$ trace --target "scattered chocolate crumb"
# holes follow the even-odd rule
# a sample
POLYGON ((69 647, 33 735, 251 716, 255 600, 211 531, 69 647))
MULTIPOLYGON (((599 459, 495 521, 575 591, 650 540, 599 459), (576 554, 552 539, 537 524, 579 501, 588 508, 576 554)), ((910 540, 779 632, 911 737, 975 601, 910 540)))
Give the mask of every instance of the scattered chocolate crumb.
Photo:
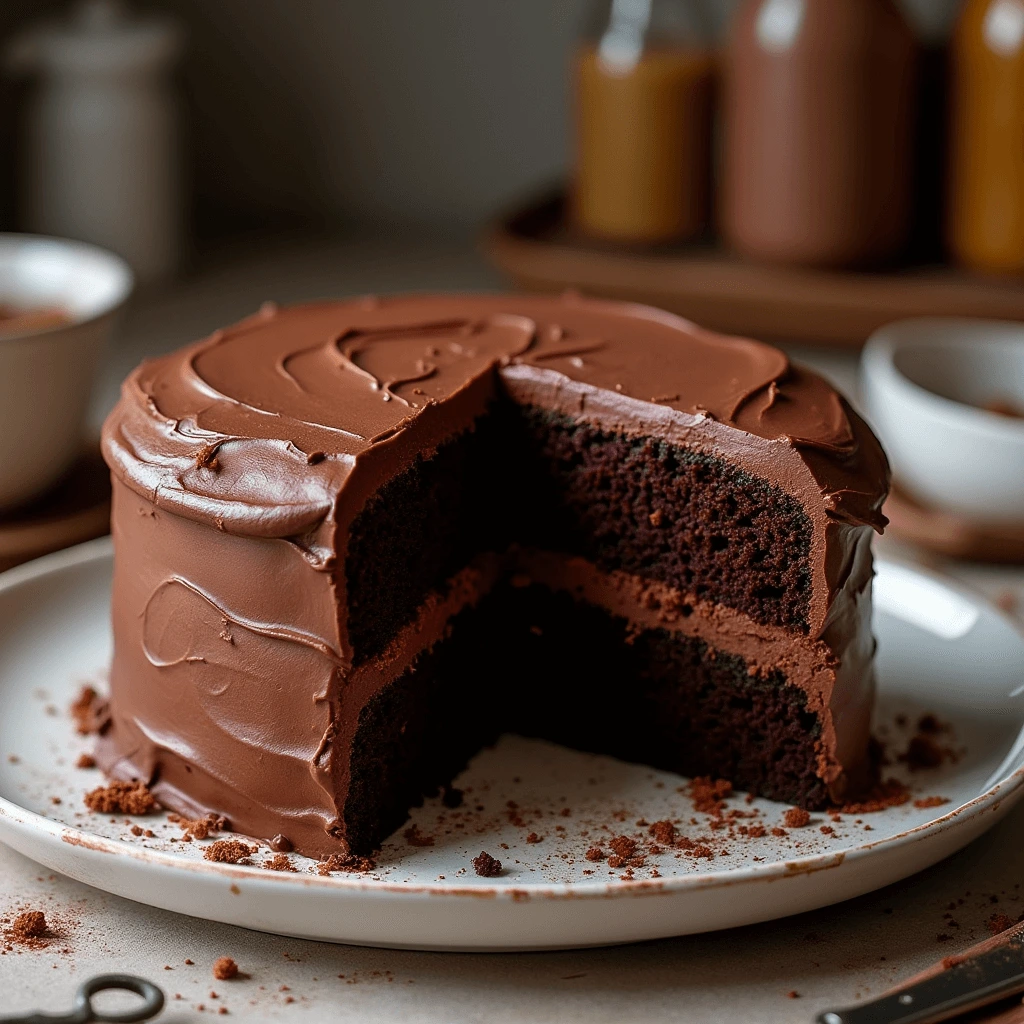
POLYGON ((939 796, 930 796, 914 800, 914 807, 921 809, 933 808, 944 805, 950 802, 949 799, 939 796))
POLYGON ((771 834, 776 837, 783 837, 788 835, 788 833, 785 829, 776 826, 771 829, 771 834))
POLYGON ((186 965, 193 965, 194 963, 195 962, 188 958, 187 957, 184 961, 185 966, 186 965))
POLYGON ((268 860, 263 862, 261 866, 268 870, 283 872, 296 872, 297 870, 287 855, 283 853, 279 853, 268 860))
POLYGON ((204 850, 204 859, 218 863, 239 864, 251 864, 251 855, 256 852, 257 847, 252 847, 238 840, 218 840, 204 850))
POLYGON ((47 935, 48 927, 44 912, 36 910, 30 910, 19 913, 15 918, 10 929, 11 937, 17 940, 39 939, 47 935))
POLYGON ((787 994, 787 998, 792 999, 796 999, 800 998, 800 993, 796 990, 790 990, 787 994))
POLYGON ((526 842, 529 844, 537 844, 542 842, 543 837, 539 836, 536 832, 530 832, 526 838, 526 842))
POLYGON ((609 844, 614 853, 621 857, 626 858, 630 857, 636 852, 637 846, 637 841, 624 835, 621 835, 612 839, 609 844))
POLYGON ((213 965, 212 972, 214 977, 218 980, 230 980, 236 978, 239 973, 238 965, 232 958, 225 956, 219 958, 213 965))
POLYGON ((94 813, 144 815, 153 812, 157 807, 156 801, 146 784, 140 781, 131 782, 113 781, 109 785, 96 788, 85 795, 84 800, 87 807, 94 813))
POLYGON ((131 834, 140 838, 143 834, 143 830, 140 826, 136 825, 132 825, 130 829, 131 834))
POLYGON ((674 845, 677 833, 674 824, 667 820, 660 820, 651 824, 648 830, 650 834, 660 843, 667 846, 674 845))
POLYGON ((907 750, 899 759, 905 763, 911 772, 939 767, 945 759, 946 753, 929 735, 919 734, 911 738, 907 750))
POLYGON ((874 787, 863 801, 844 804, 841 809, 844 813, 855 815, 879 812, 895 806, 900 806, 910 801, 910 793, 905 784, 894 778, 890 778, 874 787))
POLYGON ((822 825, 820 828, 821 833, 825 835, 832 836, 837 835, 833 826, 822 825))
POLYGON ((712 780, 708 777, 699 777, 692 780, 687 789, 695 810, 715 817, 720 816, 724 808, 724 801, 733 791, 732 783, 727 780, 712 780))
POLYGON ((462 790, 447 785, 442 792, 442 804, 446 807, 452 809, 457 809, 462 805, 464 795, 462 790))
POLYGON ((377 867, 375 862, 372 858, 348 854, 332 854, 317 864, 317 872, 324 877, 335 871, 354 872, 364 873, 372 871, 377 867))
POLYGON ((97 763, 95 758, 91 755, 87 753, 82 753, 76 761, 76 767, 80 769, 90 769, 95 768, 97 763))
POLYGON ((178 823, 184 833, 183 838, 187 840, 195 839, 198 840, 204 840, 209 837, 210 830, 209 823, 201 818, 196 820, 183 820, 178 823))
POLYGON ((473 858, 472 863, 476 874, 482 877, 490 878, 497 877, 502 872, 502 866, 501 862, 484 851, 482 851, 477 857, 473 858))
POLYGON ((591 862, 599 862, 605 859, 605 852, 596 846, 588 849, 585 855, 586 859, 591 862))
POLYGON ((69 713, 75 723, 76 731, 81 735, 97 734, 103 732, 109 723, 109 712, 107 703, 92 686, 83 685, 75 699, 69 707, 69 713))
POLYGON ((403 835, 408 845, 419 847, 426 847, 433 846, 435 842, 434 837, 421 833, 418 826, 414 824, 405 830, 403 835))
POLYGON ((987 920, 986 924, 991 934, 997 935, 1012 927, 1016 922, 1006 914, 1002 913, 995 913, 987 920))
POLYGON ((225 817, 211 813, 200 819, 191 819, 172 813, 168 815, 168 819, 182 829, 184 834, 182 838, 184 842, 190 842, 194 839, 203 840, 209 837, 210 833, 225 830, 228 823, 225 817))
POLYGON ((1015 615, 1019 607, 1019 600, 1017 594, 1010 590, 1003 590, 996 595, 995 600, 996 605, 1004 612, 1010 615, 1015 615))
POLYGON ((790 829, 801 828, 807 825, 810 821, 810 816, 809 812, 802 808, 793 807, 789 809, 784 813, 783 818, 784 824, 790 829))

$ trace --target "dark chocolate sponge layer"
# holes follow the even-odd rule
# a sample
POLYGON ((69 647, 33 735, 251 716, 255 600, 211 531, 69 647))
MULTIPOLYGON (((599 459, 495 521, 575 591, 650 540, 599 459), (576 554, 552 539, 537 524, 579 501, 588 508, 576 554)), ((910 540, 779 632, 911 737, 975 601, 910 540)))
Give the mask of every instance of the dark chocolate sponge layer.
POLYGON ((533 407, 521 407, 503 399, 463 434, 447 441, 429 458, 420 457, 373 496, 352 524, 346 561, 349 636, 356 665, 381 652, 399 628, 412 620, 429 591, 438 590, 477 553, 517 543, 584 556, 604 570, 622 570, 665 583, 699 599, 725 604, 764 624, 805 630, 810 588, 809 556, 812 526, 800 504, 785 492, 715 457, 650 437, 630 438, 533 407))
POLYGON ((818 716, 808 711, 806 695, 777 670, 755 673, 743 658, 710 648, 704 641, 659 630, 636 631, 624 618, 538 585, 520 588, 504 585, 452 621, 450 634, 371 700, 362 711, 352 753, 352 781, 345 813, 346 839, 355 852, 369 852, 405 821, 409 808, 451 781, 475 752, 507 730, 692 776, 727 778, 739 789, 815 810, 826 805, 829 793, 817 773, 818 716), (576 677, 589 681, 585 694, 565 683, 576 677))

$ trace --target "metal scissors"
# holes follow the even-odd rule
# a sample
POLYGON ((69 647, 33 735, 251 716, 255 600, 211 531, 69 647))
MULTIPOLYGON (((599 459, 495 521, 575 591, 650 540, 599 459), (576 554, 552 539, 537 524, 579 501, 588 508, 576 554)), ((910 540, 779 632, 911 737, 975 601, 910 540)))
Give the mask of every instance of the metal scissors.
POLYGON ((127 974, 105 974, 87 980, 77 989, 73 1008, 70 1012, 61 1014, 39 1013, 0 1017, 0 1024, 53 1024, 58 1021, 70 1024, 91 1024, 96 1021, 105 1024, 131 1024, 152 1019, 163 1010, 165 998, 161 989, 147 980, 127 974), (117 990, 131 992, 141 997, 144 1002, 133 1009, 115 1013, 102 1012, 93 1007, 92 999, 98 992, 117 990))

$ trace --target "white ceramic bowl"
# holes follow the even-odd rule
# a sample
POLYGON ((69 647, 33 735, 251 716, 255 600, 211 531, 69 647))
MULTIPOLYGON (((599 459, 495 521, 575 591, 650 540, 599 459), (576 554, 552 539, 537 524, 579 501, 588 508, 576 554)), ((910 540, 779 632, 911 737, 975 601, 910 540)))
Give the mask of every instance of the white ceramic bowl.
POLYGON ((960 515, 979 524, 1017 525, 1024 523, 1024 420, 989 411, 983 407, 995 401, 1007 402, 1024 411, 1024 324, 1018 323, 954 318, 925 318, 900 321, 884 327, 871 336, 862 356, 862 387, 868 418, 879 435, 893 465, 895 479, 906 492, 926 506, 960 515))
POLYGON ((44 491, 68 469, 82 448, 82 430, 96 370, 116 314, 131 292, 133 280, 129 267, 121 258, 89 244, 39 236, 0 233, 0 303, 23 307, 59 307, 71 315, 68 324, 17 335, 0 334, 0 509, 17 506, 44 491))

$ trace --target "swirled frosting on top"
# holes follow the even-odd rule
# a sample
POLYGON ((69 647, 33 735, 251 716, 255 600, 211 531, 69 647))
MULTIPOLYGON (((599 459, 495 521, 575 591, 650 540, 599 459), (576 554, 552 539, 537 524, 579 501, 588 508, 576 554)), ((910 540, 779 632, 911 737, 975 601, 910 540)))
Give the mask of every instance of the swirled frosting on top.
POLYGON ((555 393, 583 418, 600 408, 602 421, 629 433, 649 433, 652 424, 671 424, 676 435, 735 457, 741 465, 763 466, 775 459, 791 467, 786 479, 791 490, 816 489, 824 511, 837 521, 881 529, 889 474, 886 459, 870 430, 828 383, 764 343, 707 332, 680 318, 647 307, 566 296, 434 295, 333 302, 279 309, 268 304, 257 315, 170 355, 144 363, 126 380, 119 403, 103 428, 107 462, 124 483, 157 504, 239 535, 273 537, 308 534, 333 515, 360 462, 372 462, 378 484, 411 456, 464 427, 505 381, 517 401, 555 393))

